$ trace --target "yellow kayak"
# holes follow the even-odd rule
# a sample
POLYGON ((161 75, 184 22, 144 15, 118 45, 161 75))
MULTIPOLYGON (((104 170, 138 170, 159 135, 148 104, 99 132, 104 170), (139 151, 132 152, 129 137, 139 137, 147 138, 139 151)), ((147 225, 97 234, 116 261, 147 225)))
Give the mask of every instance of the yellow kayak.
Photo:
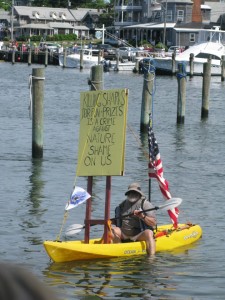
MULTIPOLYGON (((89 260, 103 258, 127 257, 146 254, 146 246, 145 242, 126 242, 114 244, 101 244, 101 239, 91 239, 89 244, 84 243, 82 240, 76 241, 45 241, 44 244, 45 249, 51 259, 55 262, 64 262, 84 260, 89 260)), ((156 252, 165 251, 169 251, 192 244, 201 238, 202 234, 202 230, 199 225, 185 224, 180 224, 178 229, 172 229, 172 224, 158 226, 157 232, 155 232, 156 246, 156 252)))

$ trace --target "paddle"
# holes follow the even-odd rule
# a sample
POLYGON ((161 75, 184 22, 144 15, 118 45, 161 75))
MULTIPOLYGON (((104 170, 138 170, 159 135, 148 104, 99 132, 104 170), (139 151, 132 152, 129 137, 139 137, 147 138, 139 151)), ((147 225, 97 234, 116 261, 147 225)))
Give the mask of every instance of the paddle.
MULTIPOLYGON (((145 212, 156 210, 160 210, 159 209, 164 211, 166 210, 170 210, 180 205, 182 201, 182 199, 180 198, 172 198, 168 200, 167 199, 166 203, 160 206, 156 206, 152 208, 145 210, 140 211, 140 213, 145 212)), ((65 235, 68 236, 72 236, 79 232, 86 227, 84 226, 86 225, 78 224, 73 224, 69 226, 65 232, 65 235)), ((111 221, 122 218, 123 218, 134 215, 131 213, 120 217, 110 219, 111 221)), ((94 226, 98 224, 92 224, 89 226, 94 226)))

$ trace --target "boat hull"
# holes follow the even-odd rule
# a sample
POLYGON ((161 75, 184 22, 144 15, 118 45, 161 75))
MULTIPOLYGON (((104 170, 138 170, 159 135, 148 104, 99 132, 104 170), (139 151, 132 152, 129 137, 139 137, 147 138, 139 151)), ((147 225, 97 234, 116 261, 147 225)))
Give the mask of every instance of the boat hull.
MULTIPOLYGON (((80 54, 73 54, 67 55, 65 61, 64 59, 64 55, 62 54, 60 55, 59 56, 59 65, 63 67, 70 68, 80 68, 80 54)), ((83 57, 83 67, 85 68, 89 68, 94 65, 97 65, 98 63, 98 58, 97 56, 87 55, 84 54, 83 57)))
MULTIPOLYGON (((167 57, 163 58, 154 58, 154 65, 156 69, 156 71, 172 72, 172 60, 170 57, 167 57)), ((202 74, 203 72, 203 67, 205 62, 207 62, 207 60, 205 59, 199 59, 197 62, 195 59, 194 64, 193 74, 202 74)), ((220 62, 217 60, 212 60, 211 65, 211 75, 220 75, 221 73, 221 69, 220 62)), ((180 63, 184 63, 186 67, 186 72, 189 73, 190 73, 190 66, 189 61, 176 60, 175 70, 177 73, 178 69, 178 64, 180 63)))
MULTIPOLYGON (((176 67, 175 65, 176 72, 178 69, 178 63, 185 63, 186 67, 186 72, 189 73, 190 71, 190 55, 193 54, 193 68, 194 66, 193 74, 199 75, 203 73, 203 68, 204 64, 210 60, 211 64, 211 75, 221 75, 221 59, 223 55, 225 55, 225 46, 218 41, 213 41, 201 42, 190 47, 186 50, 177 55, 176 56, 175 61, 176 67)), ((154 59, 156 70, 168 72, 168 71, 172 72, 172 57, 165 56, 163 57, 155 57, 154 59)), ((217 31, 212 32, 215 34, 220 32, 217 31)))
POLYGON ((135 65, 135 62, 132 62, 128 61, 129 62, 118 63, 120 64, 115 64, 114 69, 116 71, 133 71, 135 67, 136 63, 135 65))
MULTIPOLYGON (((45 241, 44 244, 45 249, 51 259, 55 262, 65 262, 81 260, 90 260, 103 258, 128 257, 146 254, 146 246, 145 242, 130 242, 114 244, 101 244, 99 239, 92 239, 89 244, 85 244, 84 241, 45 241)), ((171 251, 178 248, 192 244, 201 238, 202 234, 202 228, 198 225, 186 225, 184 224, 180 225, 178 230, 171 230, 172 226, 171 224, 167 225, 159 226, 158 230, 156 233, 156 252, 167 251, 171 251)))

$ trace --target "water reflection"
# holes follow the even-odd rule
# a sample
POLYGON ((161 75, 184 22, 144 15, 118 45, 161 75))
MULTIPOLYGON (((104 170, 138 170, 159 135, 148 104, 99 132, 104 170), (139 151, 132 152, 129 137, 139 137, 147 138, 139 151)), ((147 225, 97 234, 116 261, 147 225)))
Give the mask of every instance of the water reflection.
POLYGON ((178 130, 174 131, 174 137, 176 148, 177 151, 183 149, 186 143, 185 142, 185 126, 184 128, 183 124, 177 124, 177 129, 178 130))
POLYGON ((43 193, 45 183, 42 177, 42 165, 43 163, 41 159, 33 159, 31 162, 31 167, 29 179, 29 186, 30 188, 27 196, 25 200, 26 205, 26 209, 21 216, 21 226, 24 232, 28 232, 28 235, 25 235, 27 241, 32 245, 40 245, 42 242, 42 237, 37 234, 38 229, 43 221, 42 222, 42 217, 46 210, 41 207, 42 200, 44 197, 44 191, 43 193), (33 229, 36 231, 35 235, 31 234, 33 229))
POLYGON ((76 299, 85 299, 82 297, 100 296, 94 299, 125 299, 129 298, 136 299, 159 299, 160 296, 164 299, 175 299, 173 294, 177 289, 176 285, 173 281, 173 273, 172 268, 183 262, 185 257, 186 264, 188 260, 188 249, 184 249, 176 254, 169 253, 165 254, 158 254, 156 258, 149 260, 146 256, 127 259, 118 258, 109 260, 98 260, 86 262, 54 263, 50 264, 43 272, 46 277, 48 284, 57 288, 62 295, 66 289, 68 295, 63 294, 63 299, 69 299, 76 294, 76 299))
POLYGON ((42 179, 42 166, 43 162, 42 159, 33 159, 32 162, 31 174, 29 178, 29 179, 31 186, 29 193, 28 199, 32 204, 32 206, 29 211, 31 213, 29 214, 34 214, 36 215, 38 211, 40 212, 38 213, 43 213, 43 211, 41 211, 37 210, 40 208, 41 199, 44 198, 43 194, 44 182, 42 179))

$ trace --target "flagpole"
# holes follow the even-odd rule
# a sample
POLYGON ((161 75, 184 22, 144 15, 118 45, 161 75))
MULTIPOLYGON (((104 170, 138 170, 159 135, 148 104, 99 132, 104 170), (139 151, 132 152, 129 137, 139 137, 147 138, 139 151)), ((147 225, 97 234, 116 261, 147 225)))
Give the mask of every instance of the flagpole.
POLYGON ((14 28, 14 23, 13 25, 14 17, 14 0, 12 0, 11 9, 11 42, 13 42, 14 38, 13 34, 14 28))
MULTIPOLYGON (((149 181, 148 196, 149 202, 151 202, 151 179, 149 176, 149 181)), ((149 118, 149 127, 152 127, 152 120, 151 113, 150 111, 149 118)))

